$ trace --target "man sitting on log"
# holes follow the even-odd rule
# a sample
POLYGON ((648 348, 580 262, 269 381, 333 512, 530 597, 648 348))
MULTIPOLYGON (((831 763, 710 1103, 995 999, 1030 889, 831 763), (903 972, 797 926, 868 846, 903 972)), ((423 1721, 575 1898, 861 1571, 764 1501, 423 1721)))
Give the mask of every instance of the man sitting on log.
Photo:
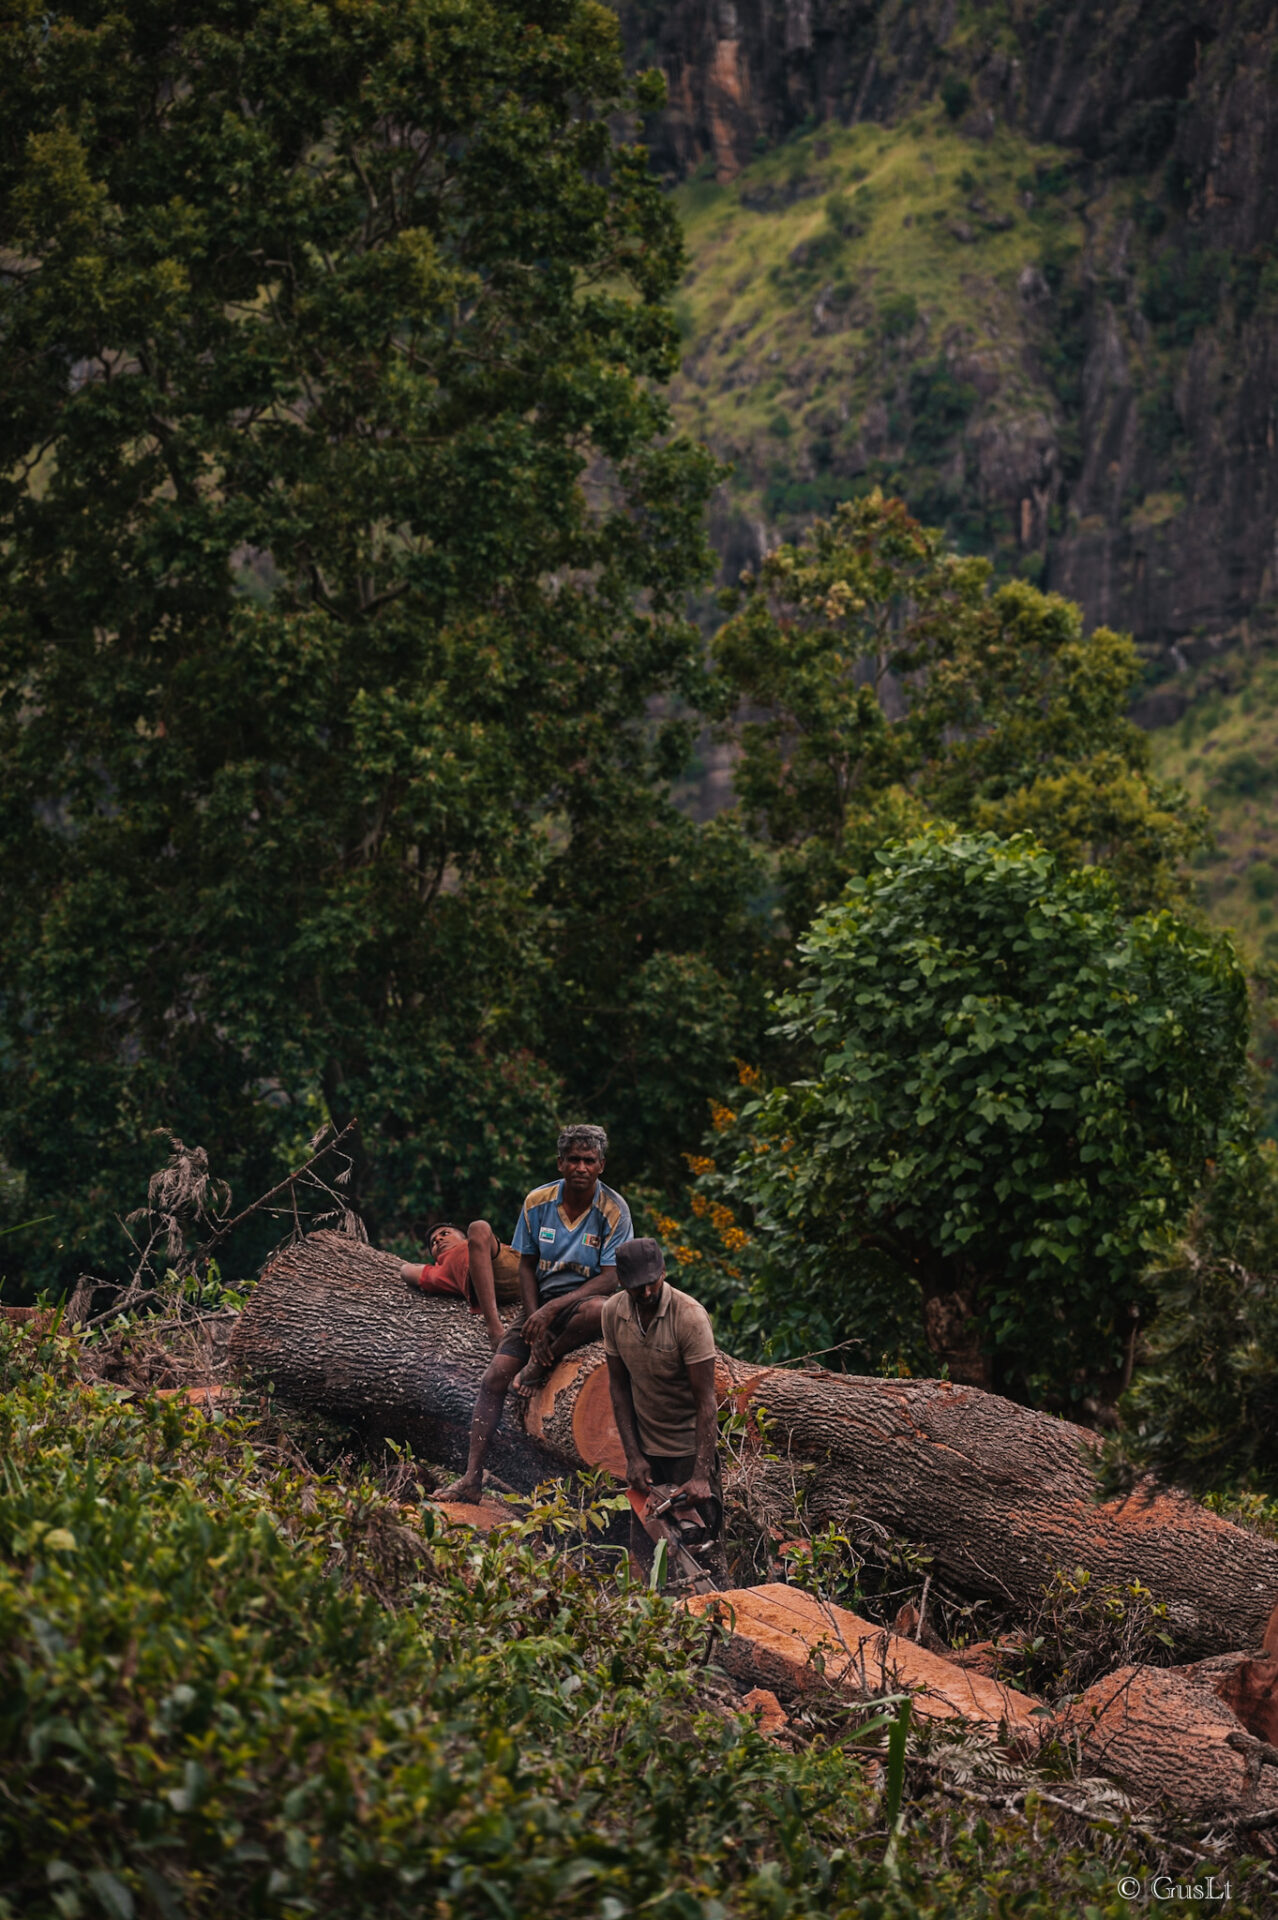
POLYGON ((519 1257, 514 1248, 501 1242, 487 1220, 471 1221, 466 1233, 446 1222, 433 1227, 427 1239, 431 1265, 403 1264, 399 1275, 408 1288, 432 1295, 465 1298, 472 1311, 483 1315, 493 1349, 497 1349, 506 1332, 498 1310, 499 1303, 510 1305, 520 1300, 519 1257))
POLYGON ((632 1235, 631 1216, 624 1198, 602 1182, 608 1139, 601 1127, 587 1125, 565 1128, 558 1140, 559 1179, 527 1194, 512 1244, 519 1258, 519 1284, 526 1311, 522 1322, 503 1337, 476 1395, 466 1473, 438 1497, 455 1502, 477 1502, 482 1491, 484 1462, 510 1386, 527 1399, 564 1353, 598 1339, 604 1298, 616 1288, 616 1249, 632 1235))
POLYGON ((717 1446, 718 1433, 715 1382, 715 1341, 710 1318, 701 1303, 667 1283, 661 1247, 650 1237, 630 1240, 616 1250, 619 1291, 604 1303, 601 1327, 614 1417, 625 1454, 628 1484, 633 1491, 648 1496, 656 1484, 675 1488, 675 1503, 693 1504, 711 1538, 717 1538, 722 1525, 722 1489, 717 1446))

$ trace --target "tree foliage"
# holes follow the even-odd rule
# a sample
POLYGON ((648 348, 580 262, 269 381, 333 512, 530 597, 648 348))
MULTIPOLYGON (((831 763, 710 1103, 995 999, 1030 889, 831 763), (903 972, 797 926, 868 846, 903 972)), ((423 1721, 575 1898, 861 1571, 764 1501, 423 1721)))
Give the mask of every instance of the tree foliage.
POLYGON ((975 1897, 992 1920, 1045 1920, 1107 1898, 1138 1842, 1121 1832, 1095 1848, 1056 1834, 1046 1806, 1001 1815, 931 1796, 908 1806, 893 1873, 885 1866, 882 1803, 855 1745, 862 1709, 840 1714, 839 1740, 801 1752, 778 1750, 742 1712, 703 1691, 706 1626, 660 1595, 614 1577, 618 1553, 598 1547, 607 1501, 546 1494, 489 1540, 406 1511, 364 1472, 316 1473, 298 1453, 299 1432, 240 1414, 205 1419, 174 1403, 98 1389, 76 1377, 76 1343, 0 1327, 0 1437, 8 1464, 0 1501, 0 1920, 287 1919, 305 1913, 331 1920, 487 1920, 495 1914, 679 1920, 728 1913, 752 1920, 844 1914, 961 1920, 975 1897))
POLYGON ((1266 1140, 1249 1151, 1226 1155, 1181 1233, 1161 1248, 1150 1273, 1158 1313, 1140 1354, 1142 1365, 1123 1407, 1126 1423, 1112 1464, 1153 1469, 1169 1480, 1197 1491, 1249 1490, 1278 1495, 1278 1146, 1266 1140))
MULTIPOLYGON (((659 785, 687 730, 647 725, 650 696, 687 687, 700 669, 683 595, 706 561, 700 516, 714 468, 705 452, 673 437, 659 387, 677 362, 677 332, 664 302, 683 264, 677 223, 637 149, 608 130, 653 90, 624 80, 615 19, 591 0, 380 0, 336 11, 295 0, 75 0, 49 14, 23 0, 0 32, 0 870, 4 892, 0 1150, 25 1176, 24 1211, 59 1214, 36 1268, 50 1275, 106 1256, 119 1193, 141 1187, 159 1124, 200 1142, 243 1191, 327 1113, 364 1122, 359 1202, 383 1237, 439 1208, 509 1205, 551 1143, 557 1108, 594 1099, 592 1074, 567 1087, 546 1062, 548 1039, 607 1008, 622 1055, 649 1019, 641 968, 670 984, 710 1074, 727 1064, 736 989, 714 966, 741 914, 709 930, 695 893, 654 932, 633 926, 621 972, 601 967, 587 1005, 567 990, 617 880, 589 827, 627 791, 650 825, 646 854, 688 849, 659 785)), ((742 865, 721 833, 699 863, 742 865)))
POLYGON ((853 873, 864 871, 876 848, 933 818, 1003 834, 1029 830, 1072 863, 1101 862, 1117 875, 1135 908, 1172 903, 1182 893, 1179 865, 1202 831, 1183 794, 1150 779, 1148 742, 1124 712, 1141 667, 1130 640, 1101 627, 1085 635, 1079 608, 1018 581, 991 591, 989 562, 949 551, 940 533, 920 526, 901 503, 874 492, 769 554, 713 642, 720 703, 741 753, 735 781, 747 819, 778 851, 789 924, 799 932, 853 873))
POLYGON ((780 1007, 786 1033, 819 1062, 812 1076, 743 1103, 730 1134, 738 1150, 718 1193, 753 1212, 755 1286, 775 1310, 780 1333, 794 1345, 812 1328, 883 1341, 885 1300, 899 1318, 910 1300, 921 1305, 933 1352, 971 1365, 983 1355, 1003 1389, 1058 1404, 1117 1387, 1136 1315, 1147 1316, 1150 1299, 1141 1277, 1153 1239, 1183 1215, 1214 1157, 1247 1120, 1240 1099, 1248 1016, 1245 977, 1229 942, 1163 912, 1131 917, 1112 878, 1098 871, 1071 871, 1039 844, 937 829, 889 852, 820 917, 801 947, 806 971, 780 1007))

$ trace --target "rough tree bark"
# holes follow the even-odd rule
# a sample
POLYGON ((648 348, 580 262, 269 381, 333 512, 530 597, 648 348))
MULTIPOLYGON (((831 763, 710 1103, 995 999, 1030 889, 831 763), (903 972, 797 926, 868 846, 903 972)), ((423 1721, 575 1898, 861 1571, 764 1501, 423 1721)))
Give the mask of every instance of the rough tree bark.
POLYGON ((1060 1731, 1077 1737, 1084 1771, 1112 1776, 1141 1802, 1168 1804, 1185 1816, 1203 1819, 1252 1813, 1274 1807, 1274 1775, 1264 1758, 1263 1743, 1248 1735, 1233 1712, 1212 1689, 1185 1671, 1127 1666, 1095 1684, 1052 1723, 1060 1731))
MULTIPOLYGON (((1085 1430, 973 1388, 947 1382, 865 1378, 747 1366, 723 1357, 720 1394, 769 1414, 769 1443, 780 1459, 760 1470, 802 1491, 811 1524, 872 1522, 930 1551, 936 1575, 961 1592, 1028 1608, 1057 1568, 1085 1567, 1104 1582, 1141 1582, 1167 1604, 1176 1647, 1188 1658, 1259 1645, 1278 1596, 1278 1545, 1225 1523, 1180 1493, 1153 1490, 1097 1505, 1090 1460, 1098 1441, 1085 1430)), ((399 1285, 397 1258, 326 1232, 301 1241, 269 1265, 242 1316, 230 1351, 239 1373, 272 1380, 280 1399, 410 1443, 432 1461, 462 1464, 474 1393, 490 1355, 483 1324, 458 1303, 412 1296, 399 1285)), ((580 1466, 622 1467, 601 1351, 596 1345, 566 1357, 526 1412, 512 1395, 491 1458, 496 1474, 521 1485, 580 1466)))

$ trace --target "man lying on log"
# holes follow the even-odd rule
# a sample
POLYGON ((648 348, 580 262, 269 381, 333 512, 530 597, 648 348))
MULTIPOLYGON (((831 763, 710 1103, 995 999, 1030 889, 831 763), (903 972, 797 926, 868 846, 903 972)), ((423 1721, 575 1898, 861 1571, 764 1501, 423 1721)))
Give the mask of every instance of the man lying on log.
POLYGON ((510 1305, 521 1300, 519 1277, 520 1256, 512 1246, 501 1242, 487 1220, 472 1221, 464 1235, 458 1227, 443 1222, 432 1229, 428 1237, 431 1265, 403 1264, 399 1275, 410 1290, 465 1299, 472 1311, 483 1315, 492 1347, 497 1350, 506 1332, 498 1310, 499 1303, 510 1305))
POLYGON ((585 1125, 564 1129, 557 1142, 559 1180, 533 1190, 526 1196, 512 1244, 519 1257, 519 1285, 525 1308, 524 1320, 503 1337, 476 1395, 465 1474, 438 1496, 450 1502, 476 1502, 482 1491, 484 1463, 509 1387, 528 1398, 564 1353, 599 1339, 602 1302, 616 1287, 616 1249, 632 1235, 631 1215, 623 1197, 602 1182, 608 1139, 602 1127, 585 1125))
MULTIPOLYGON (((616 1258, 619 1291, 604 1303, 601 1319, 612 1410, 625 1455, 628 1485, 634 1492, 650 1497, 654 1486, 674 1487, 673 1508, 694 1507, 710 1540, 719 1538, 723 1515, 715 1381, 715 1340, 710 1318, 700 1302, 666 1282, 663 1252, 655 1239, 638 1238, 618 1246, 616 1258)), ((632 1525, 632 1549, 645 1567, 651 1555, 647 1539, 632 1525)))

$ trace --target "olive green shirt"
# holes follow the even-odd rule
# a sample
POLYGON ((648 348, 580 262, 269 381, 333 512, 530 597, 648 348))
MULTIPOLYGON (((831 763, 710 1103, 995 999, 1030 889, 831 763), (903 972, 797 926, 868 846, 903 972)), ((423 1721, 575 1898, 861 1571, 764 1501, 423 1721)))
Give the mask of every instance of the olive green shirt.
POLYGON ((629 1373, 639 1441, 646 1455, 683 1456, 696 1451, 696 1406, 687 1368, 714 1357, 716 1349, 711 1320, 701 1303, 665 1282, 655 1317, 645 1334, 634 1300, 623 1288, 605 1300, 602 1312, 602 1336, 606 1354, 620 1359, 629 1373))

